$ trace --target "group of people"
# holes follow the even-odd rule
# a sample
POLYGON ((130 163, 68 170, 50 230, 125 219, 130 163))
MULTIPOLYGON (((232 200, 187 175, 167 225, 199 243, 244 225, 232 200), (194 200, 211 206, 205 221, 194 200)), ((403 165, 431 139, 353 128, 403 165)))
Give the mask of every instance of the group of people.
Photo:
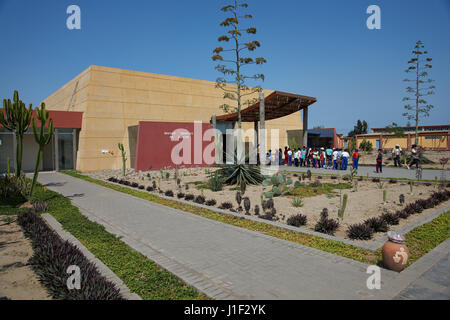
MULTIPOLYGON (((292 149, 286 146, 283 153, 281 148, 276 152, 272 153, 271 149, 266 155, 266 164, 271 165, 277 163, 281 165, 300 167, 305 167, 340 170, 347 170, 350 160, 353 169, 358 169, 360 155, 357 147, 351 156, 348 149, 334 148, 306 148, 304 145, 303 148, 292 149)), ((409 169, 414 165, 419 168, 419 157, 421 150, 415 143, 411 149, 412 158, 409 164, 405 165, 409 169)), ((395 167, 401 167, 401 163, 400 158, 403 153, 403 151, 398 144, 392 150, 391 154, 395 167)), ((378 149, 376 160, 376 173, 382 173, 383 165, 383 149, 378 149)))
POLYGON ((347 170, 350 160, 352 163, 352 167, 357 170, 360 157, 360 155, 357 148, 351 156, 348 149, 332 148, 306 148, 304 145, 303 148, 292 149, 286 146, 283 153, 281 147, 274 155, 270 149, 266 156, 266 163, 269 165, 276 163, 283 165, 299 167, 306 167, 341 170, 347 170))

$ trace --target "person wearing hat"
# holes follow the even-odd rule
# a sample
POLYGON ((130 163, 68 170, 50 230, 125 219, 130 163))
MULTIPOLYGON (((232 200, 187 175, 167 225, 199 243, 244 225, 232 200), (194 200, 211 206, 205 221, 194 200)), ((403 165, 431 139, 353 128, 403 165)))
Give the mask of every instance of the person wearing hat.
POLYGON ((392 158, 394 162, 394 166, 397 167, 401 167, 400 158, 400 156, 402 152, 402 150, 398 144, 396 144, 394 148, 393 147, 391 154, 392 152, 392 158))
POLYGON ((352 156, 352 161, 353 159, 352 165, 353 169, 358 169, 358 164, 360 156, 359 151, 359 150, 360 149, 356 148, 352 156))

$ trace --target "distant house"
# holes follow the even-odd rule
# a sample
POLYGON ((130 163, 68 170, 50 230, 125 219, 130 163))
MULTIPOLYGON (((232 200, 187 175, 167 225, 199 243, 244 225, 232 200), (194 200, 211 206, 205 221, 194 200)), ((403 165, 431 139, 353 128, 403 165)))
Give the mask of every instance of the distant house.
MULTIPOLYGON (((404 126, 404 137, 398 137, 393 134, 386 132, 386 128, 371 128, 372 133, 356 135, 356 145, 359 146, 362 141, 366 140, 371 142, 374 150, 379 149, 393 149, 397 143, 401 148, 410 150, 415 140, 415 126, 404 126)), ((418 139, 418 145, 427 150, 450 150, 450 125, 432 125, 430 126, 419 126, 418 139)))

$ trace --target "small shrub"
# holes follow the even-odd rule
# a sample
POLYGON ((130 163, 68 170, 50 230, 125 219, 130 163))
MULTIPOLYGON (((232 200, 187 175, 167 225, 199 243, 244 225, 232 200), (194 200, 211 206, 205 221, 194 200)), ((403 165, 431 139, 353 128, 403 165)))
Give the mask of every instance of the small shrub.
POLYGON ((350 239, 359 240, 368 240, 372 238, 373 234, 373 229, 367 225, 363 223, 359 224, 355 224, 350 226, 347 231, 347 234, 350 239))
POLYGON ((364 224, 371 228, 374 232, 384 232, 388 231, 388 224, 383 220, 379 217, 373 217, 364 221, 364 224))
POLYGON ((131 182, 129 181, 124 181, 124 185, 129 186, 131 186, 131 182))
POLYGON ((337 178, 337 176, 332 176, 330 177, 332 180, 336 180, 337 178))
POLYGON ((88 260, 78 248, 67 241, 63 241, 54 231, 50 229, 42 218, 31 211, 18 215, 18 223, 23 229, 26 237, 30 238, 33 249, 33 254, 28 263, 35 272, 40 277, 40 283, 44 285, 52 298, 59 300, 123 300, 118 288, 99 273, 97 267, 88 260), (79 290, 69 290, 67 284, 67 268, 71 265, 75 265, 79 267, 82 276, 79 290))
POLYGON ((260 218, 271 221, 273 221, 276 215, 276 211, 275 208, 272 208, 271 210, 267 212, 260 216, 260 218))
POLYGON ((216 203, 216 200, 212 199, 208 200, 207 200, 205 204, 208 206, 212 206, 216 205, 217 201, 216 203))
POLYGON ((172 197, 174 196, 174 194, 172 190, 168 190, 164 192, 165 196, 172 197))
POLYGON ((233 204, 230 202, 225 202, 221 203, 221 204, 219 208, 222 209, 228 210, 233 208, 233 204))
POLYGON ((146 189, 146 191, 150 192, 154 190, 152 186, 148 186, 146 189))
POLYGON ((329 219, 328 216, 328 211, 325 207, 321 213, 321 216, 319 220, 316 224, 315 227, 315 231, 331 235, 334 235, 335 232, 339 226, 339 222, 333 219, 329 219))
POLYGON ((389 182, 391 184, 396 184, 397 182, 398 181, 394 179, 390 179, 389 182))
POLYGON ((380 218, 381 219, 387 223, 389 225, 398 225, 399 223, 399 216, 394 213, 385 213, 381 215, 380 218))
POLYGON ((181 192, 178 192, 177 194, 177 198, 181 199, 185 197, 185 194, 181 192))
POLYGON ((433 184, 429 183, 424 183, 425 186, 431 186, 433 184))
POLYGON ((139 185, 139 187, 138 188, 142 190, 146 189, 145 188, 145 186, 143 185, 139 185))
POLYGON ((223 188, 223 184, 221 180, 218 175, 218 171, 215 171, 214 175, 209 181, 209 188, 214 192, 221 191, 223 188))
POLYGON ((186 194, 185 199, 186 200, 190 201, 193 200, 194 200, 195 196, 192 194, 186 194))
POLYGON ((204 196, 200 195, 198 195, 194 200, 195 203, 201 204, 205 203, 206 200, 204 196))
POLYGON ((378 178, 374 178, 373 177, 372 182, 377 183, 381 182, 380 181, 380 179, 378 178))
POLYGON ((135 188, 139 187, 139 184, 135 182, 134 182, 130 185, 135 188))
POLYGON ((403 219, 407 219, 410 215, 406 210, 402 210, 395 212, 398 214, 399 218, 403 219))
POLYGON ((301 198, 295 197, 297 198, 292 199, 292 206, 297 207, 302 207, 304 205, 301 198))
POLYGON ((306 215, 298 214, 293 216, 292 216, 287 219, 287 224, 293 226, 299 227, 307 224, 307 219, 306 215))
POLYGON ((49 209, 47 202, 43 201, 36 201, 32 203, 33 211, 36 213, 43 212, 47 212, 49 209))

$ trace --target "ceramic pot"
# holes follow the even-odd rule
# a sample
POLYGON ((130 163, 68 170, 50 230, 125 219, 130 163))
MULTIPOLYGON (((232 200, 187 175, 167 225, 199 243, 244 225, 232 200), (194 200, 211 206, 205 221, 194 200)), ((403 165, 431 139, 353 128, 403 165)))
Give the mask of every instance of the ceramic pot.
POLYGON ((388 241, 386 241, 382 248, 382 257, 384 266, 389 269, 399 272, 405 268, 410 255, 408 248, 405 244, 405 238, 398 234, 394 232, 388 232, 388 241))

